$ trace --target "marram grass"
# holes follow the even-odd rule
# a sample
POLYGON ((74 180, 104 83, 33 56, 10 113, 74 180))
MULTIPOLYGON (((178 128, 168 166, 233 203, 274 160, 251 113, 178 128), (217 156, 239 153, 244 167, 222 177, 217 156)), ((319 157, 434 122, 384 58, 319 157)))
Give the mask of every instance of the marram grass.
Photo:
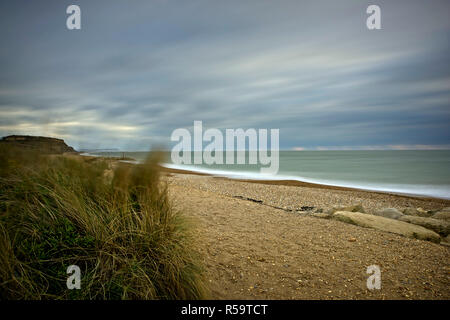
POLYGON ((111 169, 111 162, 99 160, 91 161, 59 156, 41 156, 32 152, 0 145, 0 299, 201 299, 206 297, 201 260, 192 248, 191 227, 182 214, 173 210, 168 200, 166 186, 160 181, 156 157, 149 158, 143 165, 118 165, 111 169), (81 289, 69 290, 66 285, 67 275, 66 270, 69 265, 78 265, 81 270, 81 289))

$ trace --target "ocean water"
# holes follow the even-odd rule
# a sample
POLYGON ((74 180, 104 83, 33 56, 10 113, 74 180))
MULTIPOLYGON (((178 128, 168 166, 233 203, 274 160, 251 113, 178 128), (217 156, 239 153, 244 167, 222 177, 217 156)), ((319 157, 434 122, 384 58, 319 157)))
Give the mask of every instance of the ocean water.
MULTIPOLYGON (((293 180, 331 185, 397 193, 450 199, 450 150, 410 151, 396 151, 280 151, 279 160, 279 170, 277 175, 261 175, 259 165, 239 165, 235 164, 213 165, 176 165, 172 163, 169 152, 167 154, 165 166, 172 168, 185 169, 233 178, 256 179, 293 180)), ((139 161, 143 161, 149 153, 143 152, 124 152, 125 156, 131 157, 139 161)), ((104 152, 97 155, 110 156, 122 156, 121 152, 104 152)))

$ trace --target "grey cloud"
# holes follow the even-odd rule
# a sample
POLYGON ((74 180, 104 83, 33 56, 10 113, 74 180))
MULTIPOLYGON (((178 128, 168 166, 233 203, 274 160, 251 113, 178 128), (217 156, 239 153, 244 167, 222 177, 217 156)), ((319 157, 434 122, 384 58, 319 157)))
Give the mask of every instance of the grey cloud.
POLYGON ((75 32, 65 30, 65 2, 41 1, 36 15, 36 5, 26 1, 1 3, 0 35, 2 39, 0 85, 0 134, 44 132, 63 135, 76 146, 120 147, 130 150, 148 147, 152 143, 168 143, 172 129, 192 126, 194 120, 203 120, 205 127, 232 128, 280 128, 282 148, 296 147, 411 144, 450 145, 449 119, 449 53, 448 38, 450 27, 447 15, 449 4, 443 1, 379 1, 382 11, 383 31, 368 31, 365 27, 367 1, 219 1, 133 1, 132 5, 119 1, 80 1, 83 19, 82 30, 75 32), (16 113, 5 113, 12 105, 16 113))

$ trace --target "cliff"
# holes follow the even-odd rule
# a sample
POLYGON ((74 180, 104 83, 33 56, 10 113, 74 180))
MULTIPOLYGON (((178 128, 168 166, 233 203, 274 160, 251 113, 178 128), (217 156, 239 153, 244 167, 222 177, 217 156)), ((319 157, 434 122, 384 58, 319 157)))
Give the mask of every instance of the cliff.
POLYGON ((6 144, 13 145, 19 147, 28 148, 33 149, 46 154, 60 154, 68 152, 76 152, 73 148, 67 145, 64 140, 55 138, 47 137, 34 136, 18 135, 13 135, 4 137, 0 140, 0 144, 6 144))

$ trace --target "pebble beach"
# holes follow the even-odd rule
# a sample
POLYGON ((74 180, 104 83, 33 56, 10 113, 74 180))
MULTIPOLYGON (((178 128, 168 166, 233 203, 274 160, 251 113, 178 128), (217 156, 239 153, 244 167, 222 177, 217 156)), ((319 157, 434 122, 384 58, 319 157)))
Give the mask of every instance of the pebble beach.
POLYGON ((450 247, 444 245, 329 219, 323 219, 320 215, 332 208, 361 205, 368 214, 384 208, 396 208, 400 210, 416 208, 422 212, 437 211, 450 206, 448 200, 414 197, 334 187, 286 182, 254 181, 240 181, 167 169, 164 179, 168 184, 169 194, 174 206, 192 219, 197 241, 194 245, 203 257, 207 271, 212 299, 450 299, 450 247), (380 266, 382 273, 382 290, 367 290, 367 268, 370 264, 380 266))

